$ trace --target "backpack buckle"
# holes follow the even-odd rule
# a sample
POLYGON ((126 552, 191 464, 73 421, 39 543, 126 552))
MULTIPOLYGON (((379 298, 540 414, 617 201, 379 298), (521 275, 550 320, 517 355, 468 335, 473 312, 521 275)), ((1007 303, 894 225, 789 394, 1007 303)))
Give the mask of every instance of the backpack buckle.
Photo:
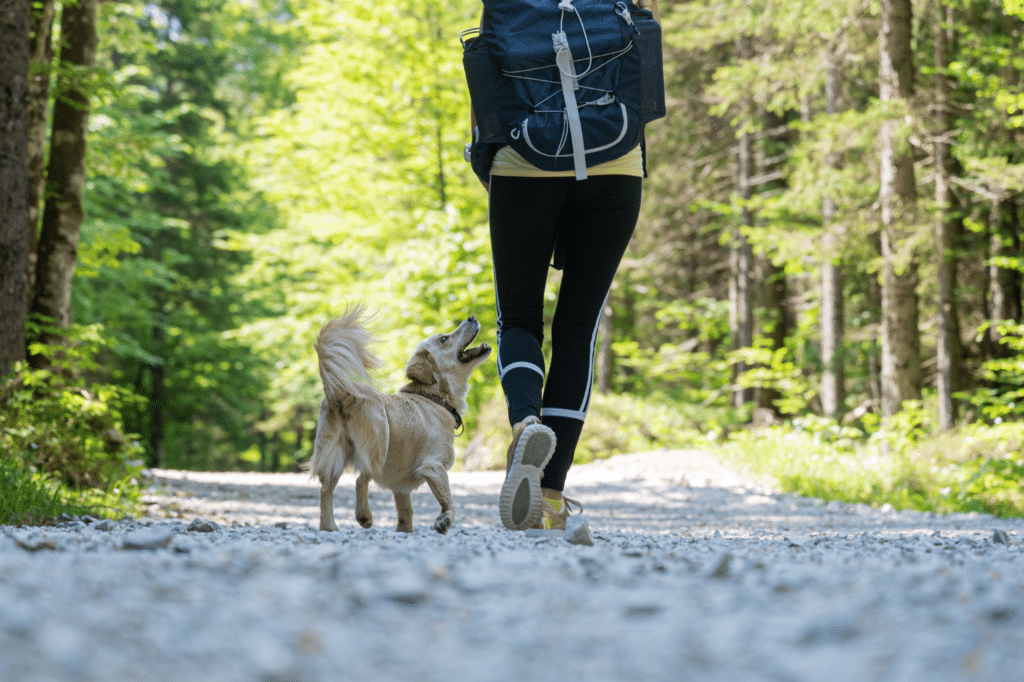
POLYGON ((621 1, 616 3, 614 11, 618 15, 626 22, 626 24, 632 27, 636 33, 639 33, 639 28, 634 23, 626 3, 621 1))
POLYGON ((574 91, 579 90, 579 79, 576 72, 574 59, 573 59, 566 34, 563 30, 552 34, 553 44, 554 50, 556 54, 556 65, 561 71, 562 67, 557 60, 557 55, 561 53, 564 49, 569 55, 568 62, 568 72, 565 74, 571 78, 574 91))

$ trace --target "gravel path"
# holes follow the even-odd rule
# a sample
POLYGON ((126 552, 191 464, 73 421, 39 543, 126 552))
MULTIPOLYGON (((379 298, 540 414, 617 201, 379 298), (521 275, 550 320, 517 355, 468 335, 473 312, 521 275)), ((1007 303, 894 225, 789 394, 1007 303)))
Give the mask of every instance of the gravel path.
POLYGON ((430 529, 438 507, 425 488, 415 495, 416 533, 396 534, 390 495, 370 487, 375 528, 362 531, 352 518, 353 477, 344 476, 336 496, 340 533, 317 532, 317 487, 303 475, 155 471, 155 486, 147 501, 152 518, 114 523, 75 519, 54 528, 0 527, 0 681, 184 681, 487 680, 864 681, 1024 680, 1024 522, 979 515, 941 516, 829 503, 774 493, 769 486, 738 475, 700 453, 669 451, 622 456, 573 469, 568 493, 585 502, 593 546, 571 544, 556 536, 530 536, 501 529, 495 505, 502 475, 492 472, 453 473, 457 525, 444 537, 430 529))

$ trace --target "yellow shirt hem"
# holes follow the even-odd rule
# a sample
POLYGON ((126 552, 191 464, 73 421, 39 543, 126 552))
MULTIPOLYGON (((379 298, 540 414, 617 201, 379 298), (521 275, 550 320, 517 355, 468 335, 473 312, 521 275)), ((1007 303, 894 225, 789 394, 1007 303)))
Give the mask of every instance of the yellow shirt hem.
MULTIPOLYGON (((506 145, 499 149, 492 162, 490 174, 494 176, 535 177, 575 177, 574 170, 558 171, 544 171, 531 164, 510 146, 506 145)), ((587 168, 587 176, 606 175, 624 175, 638 177, 643 177, 643 162, 641 149, 639 145, 621 157, 587 168)))

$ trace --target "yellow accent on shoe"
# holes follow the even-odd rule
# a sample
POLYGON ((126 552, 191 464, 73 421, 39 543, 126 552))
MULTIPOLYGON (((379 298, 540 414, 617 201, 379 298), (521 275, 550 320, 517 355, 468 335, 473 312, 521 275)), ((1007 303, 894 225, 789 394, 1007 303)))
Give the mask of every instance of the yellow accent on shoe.
POLYGON ((544 504, 544 529, 564 530, 566 521, 570 515, 577 513, 582 513, 583 509, 582 505, 579 501, 563 496, 562 500, 555 500, 543 498, 544 504), (571 507, 576 507, 575 511, 571 507))
POLYGON ((543 528, 548 529, 556 529, 557 522, 561 520, 564 528, 564 520, 560 519, 563 503, 563 499, 558 499, 544 498, 545 506, 545 511, 542 523, 543 528))

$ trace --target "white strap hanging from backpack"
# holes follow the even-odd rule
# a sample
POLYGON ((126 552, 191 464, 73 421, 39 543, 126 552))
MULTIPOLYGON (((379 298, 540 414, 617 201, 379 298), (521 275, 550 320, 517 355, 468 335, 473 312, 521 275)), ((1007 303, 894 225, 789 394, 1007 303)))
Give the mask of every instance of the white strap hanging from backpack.
MULTIPOLYGON (((556 64, 559 70, 563 95, 566 105, 566 112, 573 152, 574 172, 577 180, 587 179, 585 152, 582 129, 575 92, 579 90, 578 79, 575 69, 575 65, 565 32, 560 31, 552 35, 554 47, 556 54, 556 64)), ((571 0, 562 0, 559 6, 564 11, 573 11, 571 0)))

